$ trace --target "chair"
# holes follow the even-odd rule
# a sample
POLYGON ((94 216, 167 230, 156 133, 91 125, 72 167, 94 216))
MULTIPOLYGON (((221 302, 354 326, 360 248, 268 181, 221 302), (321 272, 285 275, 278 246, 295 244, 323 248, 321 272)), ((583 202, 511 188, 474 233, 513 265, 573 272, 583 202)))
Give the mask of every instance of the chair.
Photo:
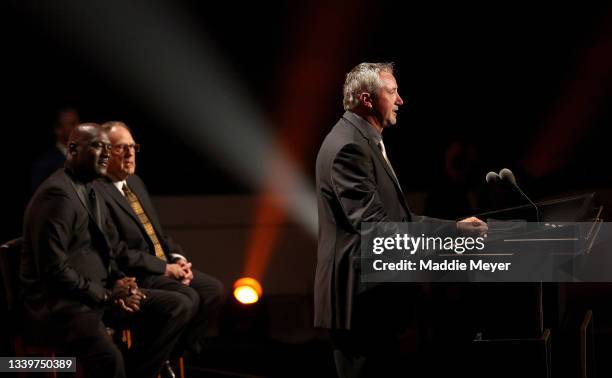
MULTIPOLYGON (((6 303, 4 304, 8 315, 8 320, 7 324, 13 325, 10 330, 12 334, 14 351, 16 357, 23 357, 34 356, 52 358, 56 357, 56 350, 47 346, 39 345, 35 345, 24 341, 23 334, 23 325, 21 319, 21 303, 19 299, 19 279, 18 274, 19 270, 22 245, 22 237, 8 241, 0 246, 0 264, 5 292, 6 303)), ((53 371, 45 373, 47 377, 57 378, 57 373, 53 371)), ((76 377, 82 377, 82 372, 77 368, 76 377)), ((25 377, 26 373, 18 373, 20 377, 25 377)))

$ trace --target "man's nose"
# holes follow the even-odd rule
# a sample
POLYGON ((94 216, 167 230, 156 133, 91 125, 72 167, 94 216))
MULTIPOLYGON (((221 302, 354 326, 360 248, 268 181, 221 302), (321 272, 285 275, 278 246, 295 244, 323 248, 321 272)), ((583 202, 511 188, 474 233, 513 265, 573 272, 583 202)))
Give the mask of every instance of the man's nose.
POLYGON ((102 155, 106 157, 110 156, 110 154, 112 147, 110 144, 104 144, 104 148, 102 150, 102 155))
POLYGON ((403 105, 404 102, 403 101, 399 94, 399 92, 396 97, 397 97, 396 100, 395 104, 398 105, 403 105))

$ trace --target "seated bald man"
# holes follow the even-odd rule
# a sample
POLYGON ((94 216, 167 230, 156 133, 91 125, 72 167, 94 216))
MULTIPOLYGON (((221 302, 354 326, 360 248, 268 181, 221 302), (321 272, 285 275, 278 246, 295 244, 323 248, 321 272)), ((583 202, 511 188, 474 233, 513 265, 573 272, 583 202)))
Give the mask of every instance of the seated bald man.
POLYGON ((140 287, 165 290, 182 293, 191 300, 194 310, 193 317, 175 351, 176 357, 186 350, 197 355, 201 350, 201 341, 204 335, 208 321, 221 305, 223 293, 223 285, 217 279, 193 269, 181 246, 164 233, 144 183, 135 173, 136 165, 136 154, 139 150, 139 145, 135 143, 130 130, 124 122, 107 122, 101 126, 108 131, 111 147, 111 154, 106 179, 98 180, 97 184, 113 219, 121 239, 127 244, 129 251, 125 258, 117 261, 122 269, 136 277, 140 287))

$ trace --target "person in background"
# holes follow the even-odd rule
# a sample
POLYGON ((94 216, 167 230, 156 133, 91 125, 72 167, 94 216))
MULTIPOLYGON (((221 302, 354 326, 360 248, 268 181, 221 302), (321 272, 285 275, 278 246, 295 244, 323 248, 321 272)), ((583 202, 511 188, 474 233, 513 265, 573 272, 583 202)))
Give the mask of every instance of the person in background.
POLYGON ((43 181, 58 169, 63 168, 66 159, 68 140, 73 129, 80 123, 78 111, 73 108, 62 108, 57 113, 57 119, 53 130, 55 139, 55 144, 51 149, 41 156, 33 163, 31 168, 30 183, 31 193, 33 193, 43 181))

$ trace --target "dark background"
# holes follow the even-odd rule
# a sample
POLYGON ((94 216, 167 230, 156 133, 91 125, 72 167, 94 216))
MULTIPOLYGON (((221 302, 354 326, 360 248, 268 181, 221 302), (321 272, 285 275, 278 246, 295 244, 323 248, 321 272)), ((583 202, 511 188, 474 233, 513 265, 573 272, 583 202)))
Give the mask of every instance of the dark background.
MULTIPOLYGON (((608 144, 605 131, 611 120, 610 104, 612 63, 611 9, 608 5, 579 3, 480 7, 395 4, 391 2, 347 2, 330 5, 324 2, 261 4, 207 3, 188 1, 174 3, 203 36, 209 39, 239 82, 245 87, 257 106, 273 121, 268 124, 275 134, 290 126, 273 122, 284 106, 296 107, 294 117, 310 113, 308 93, 298 92, 306 80, 322 80, 326 94, 317 110, 316 124, 299 126, 306 137, 297 157, 307 177, 313 177, 314 162, 320 142, 341 113, 341 89, 344 73, 360 61, 395 61, 400 92, 406 102, 399 113, 399 126, 384 133, 388 152, 406 191, 435 191, 444 180, 444 154, 450 143, 458 140, 476 150, 477 159, 471 159, 466 190, 477 190, 487 170, 513 169, 525 190, 537 197, 577 189, 606 187, 612 180, 606 169, 608 144), (557 142, 554 132, 565 129, 576 130, 570 148, 544 157, 561 163, 531 178, 523 160, 535 149, 546 149, 557 142), (321 67, 335 74, 318 73, 310 67, 321 67), (304 40, 310 47, 300 54, 304 40), (544 132, 544 139, 536 139, 537 132, 544 132)), ((139 159, 139 170, 154 194, 202 194, 257 193, 257 189, 248 185, 207 156, 194 151, 182 137, 173 132, 174 124, 159 120, 131 88, 99 69, 71 41, 77 31, 55 24, 70 2, 59 2, 51 8, 38 2, 5 1, 1 18, 4 134, 1 159, 4 167, 4 238, 18 234, 19 220, 28 196, 27 186, 30 163, 53 143, 51 131, 58 107, 71 105, 80 109, 82 121, 125 120, 145 148, 139 159)), ((122 56, 116 56, 116 65, 121 66, 122 56)))

